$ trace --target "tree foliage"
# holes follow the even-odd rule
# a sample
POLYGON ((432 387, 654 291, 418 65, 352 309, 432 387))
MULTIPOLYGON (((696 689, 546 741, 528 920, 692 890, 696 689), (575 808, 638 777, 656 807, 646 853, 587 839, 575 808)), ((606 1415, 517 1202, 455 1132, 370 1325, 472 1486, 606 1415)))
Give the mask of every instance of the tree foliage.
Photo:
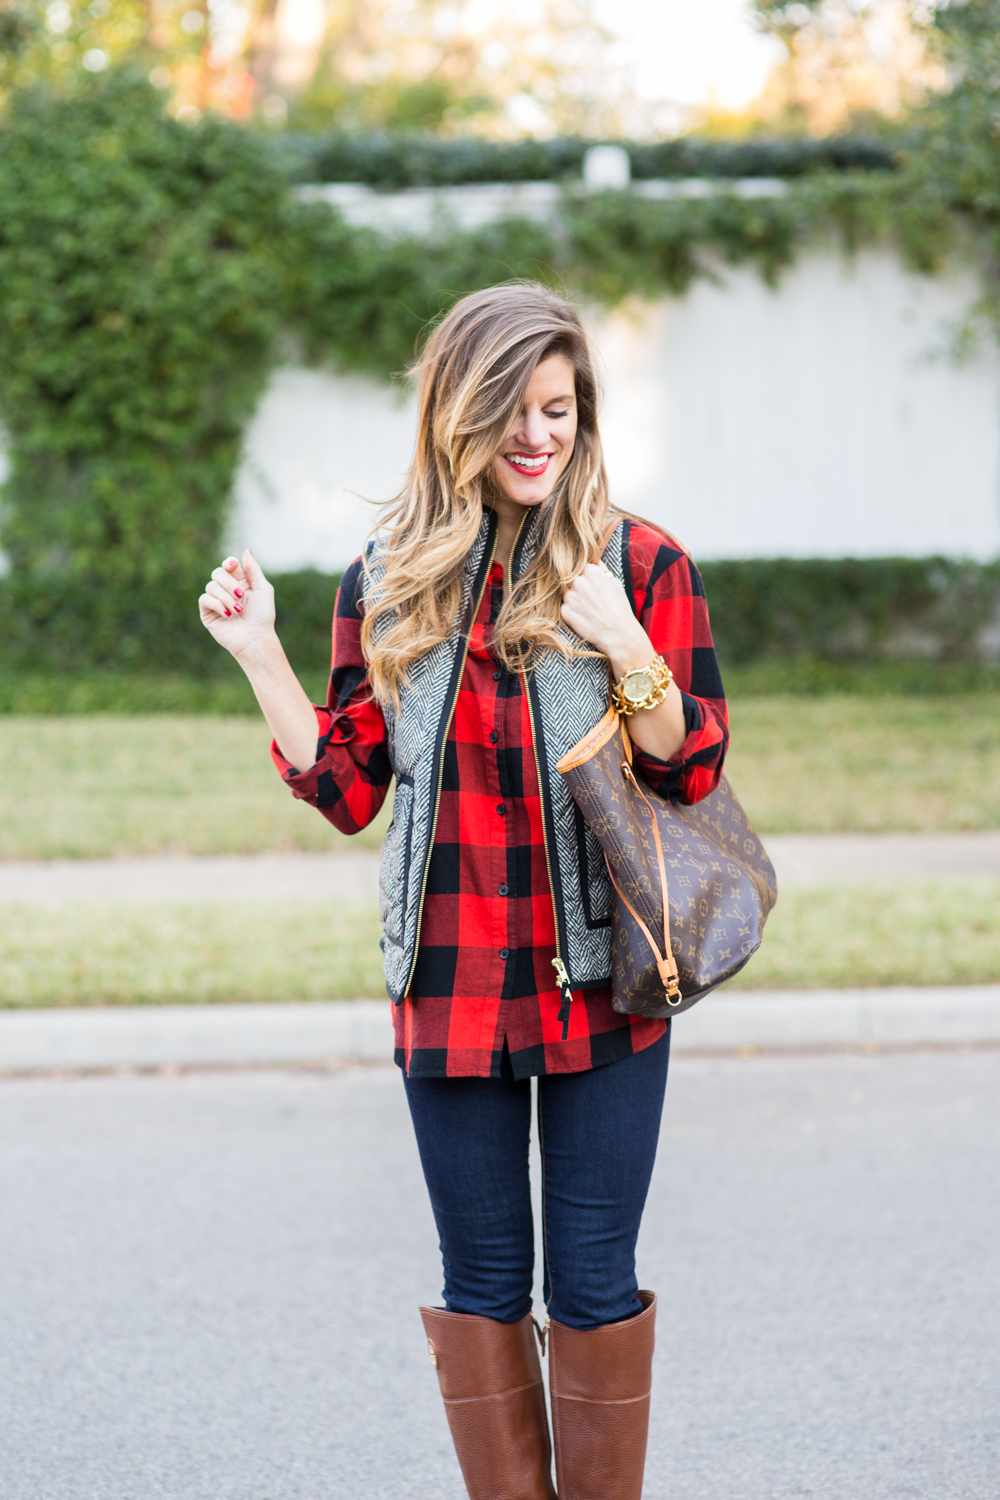
POLYGON ((20 95, 4 126, 0 170, 0 408, 10 442, 11 473, 4 490, 3 542, 32 618, 40 621, 60 603, 47 625, 71 646, 84 622, 94 653, 121 650, 121 636, 150 639, 174 589, 190 590, 215 549, 243 429, 262 391, 278 326, 283 272, 277 254, 288 187, 249 135, 224 121, 210 120, 196 132, 161 116, 161 100, 147 84, 113 74, 69 98, 41 87, 20 95))

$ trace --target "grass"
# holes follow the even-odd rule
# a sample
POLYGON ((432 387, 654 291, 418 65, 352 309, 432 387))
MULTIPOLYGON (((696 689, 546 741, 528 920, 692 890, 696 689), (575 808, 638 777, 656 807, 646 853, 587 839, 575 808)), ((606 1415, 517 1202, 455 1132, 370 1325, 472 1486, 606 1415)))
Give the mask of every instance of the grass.
POLYGON ((270 734, 262 718, 155 715, 148 718, 31 716, 0 718, 0 858, 90 857, 171 852, 198 854, 378 847, 391 813, 386 806, 375 824, 351 840, 340 834, 310 806, 293 798, 278 776, 269 757, 270 734))
MULTIPOLYGON (((133 674, 105 671, 52 672, 0 669, 0 715, 177 714, 256 716, 259 711, 252 691, 239 667, 220 650, 211 660, 210 670, 194 676, 179 673, 133 674)), ((771 695, 819 696, 835 694, 878 698, 903 695, 926 698, 1000 693, 1000 662, 837 661, 803 656, 765 658, 743 665, 724 665, 723 674, 730 700, 771 695)), ((282 631, 296 670, 308 694, 323 701, 330 661, 305 649, 304 641, 282 631)))
POLYGON ((732 985, 744 988, 843 988, 891 985, 923 986, 1000 983, 1000 880, 983 878, 970 881, 894 883, 881 885, 785 890, 768 922, 762 947, 732 985))
POLYGON ((53 910, 27 905, 5 908, 0 941, 0 1005, 7 1007, 348 999, 384 995, 378 913, 374 903, 302 903, 285 901, 196 904, 70 904, 53 910))
POLYGON ((732 708, 733 741, 726 769, 753 823, 763 832, 914 831, 1000 829, 1000 693, 965 698, 865 697, 833 696, 813 699, 782 696, 737 699, 732 708))
MULTIPOLYGON (((0 993, 4 1007, 349 999, 383 996, 378 916, 373 904, 270 903, 67 905, 54 912, 35 906, 7 907, 0 937, 0 993)), ((949 884, 909 884, 785 892, 768 923, 763 947, 733 984, 743 988, 789 988, 951 984, 1000 982, 1000 880, 980 880, 949 884)))
MULTIPOLYGON (((48 858, 184 852, 198 854, 378 847, 391 814, 387 805, 371 828, 348 840, 307 805, 292 798, 270 763, 268 730, 260 717, 155 714, 145 717, 101 715, 0 715, 0 858, 48 858)), ((733 746, 728 765, 732 780, 752 819, 761 831, 1000 829, 1000 693, 966 698, 771 697, 737 699, 733 708, 733 746)))

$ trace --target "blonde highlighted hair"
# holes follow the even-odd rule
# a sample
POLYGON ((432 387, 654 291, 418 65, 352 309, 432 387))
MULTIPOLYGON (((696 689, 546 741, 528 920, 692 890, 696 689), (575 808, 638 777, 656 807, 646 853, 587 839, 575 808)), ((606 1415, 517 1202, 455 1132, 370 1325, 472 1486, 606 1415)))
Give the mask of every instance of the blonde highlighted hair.
POLYGON ((384 573, 365 613, 361 637, 373 693, 382 702, 397 702, 409 666, 457 629, 464 569, 493 491, 492 464, 522 409, 526 389, 539 362, 555 354, 565 356, 574 368, 578 426, 573 453, 551 496, 541 506, 533 561, 509 591, 493 632, 493 650, 509 669, 524 669, 541 649, 554 648, 564 655, 593 654, 561 621, 560 608, 567 587, 598 554, 609 516, 608 486, 597 422, 598 387, 586 333, 573 305, 538 283, 514 280, 468 296, 456 303, 431 333, 418 364, 418 424, 415 451, 402 492, 382 507, 384 573), (374 636, 374 625, 388 615, 394 623, 374 636))

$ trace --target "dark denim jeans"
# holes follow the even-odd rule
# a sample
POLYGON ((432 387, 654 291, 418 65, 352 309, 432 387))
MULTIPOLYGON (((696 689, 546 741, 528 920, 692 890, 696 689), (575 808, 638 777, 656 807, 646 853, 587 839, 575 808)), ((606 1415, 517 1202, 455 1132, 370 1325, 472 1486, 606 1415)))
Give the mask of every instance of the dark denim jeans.
MULTIPOLYGON (((645 1051, 590 1071, 538 1078, 538 1125, 542 1167, 544 1294, 550 1317, 570 1327, 588 1329, 638 1314, 635 1247, 655 1157, 668 1068, 670 1031, 645 1051)), ((515 1081, 506 1059, 501 1078, 405 1078, 406 1091, 443 1255, 446 1309, 515 1323, 531 1311, 534 1258, 534 1230, 529 1188, 530 1080, 515 1081)))

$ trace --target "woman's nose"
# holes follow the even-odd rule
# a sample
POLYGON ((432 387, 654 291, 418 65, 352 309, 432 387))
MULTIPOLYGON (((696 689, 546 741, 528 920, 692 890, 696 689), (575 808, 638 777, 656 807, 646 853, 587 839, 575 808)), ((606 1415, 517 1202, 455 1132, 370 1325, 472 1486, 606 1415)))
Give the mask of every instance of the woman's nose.
POLYGON ((548 425, 542 412, 540 410, 524 414, 517 430, 516 439, 528 448, 536 450, 546 447, 549 437, 548 425))

